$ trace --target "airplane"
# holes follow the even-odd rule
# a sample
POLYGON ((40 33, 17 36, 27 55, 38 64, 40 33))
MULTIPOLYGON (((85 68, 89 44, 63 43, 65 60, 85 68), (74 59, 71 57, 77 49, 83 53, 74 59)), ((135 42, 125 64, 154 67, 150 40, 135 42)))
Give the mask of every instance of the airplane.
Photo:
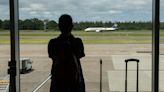
POLYGON ((118 29, 117 25, 118 26, 116 23, 111 27, 90 27, 85 29, 85 32, 97 32, 110 31, 114 31, 118 29))

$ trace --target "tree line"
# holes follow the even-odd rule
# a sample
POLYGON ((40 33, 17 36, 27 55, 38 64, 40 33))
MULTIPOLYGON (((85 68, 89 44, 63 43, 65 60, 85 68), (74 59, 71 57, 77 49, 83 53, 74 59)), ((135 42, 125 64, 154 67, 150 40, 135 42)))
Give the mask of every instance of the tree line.
MULTIPOLYGON (((151 30, 152 28, 152 23, 150 22, 138 22, 132 21, 134 22, 117 22, 119 30, 151 30)), ((44 20, 41 20, 37 18, 33 18, 31 19, 19 20, 19 29, 22 30, 44 30, 44 20)), ((109 21, 110 22, 94 21, 96 22, 84 21, 82 22, 74 22, 74 30, 84 30, 85 28, 92 27, 109 27, 113 26, 113 23, 109 21)), ((49 30, 59 30, 57 22, 53 20, 48 20, 50 21, 47 21, 46 25, 46 29, 49 30)), ((0 18, 0 29, 3 30, 9 30, 10 28, 10 20, 1 20, 0 18)), ((161 29, 164 29, 164 22, 161 22, 160 25, 161 29)))

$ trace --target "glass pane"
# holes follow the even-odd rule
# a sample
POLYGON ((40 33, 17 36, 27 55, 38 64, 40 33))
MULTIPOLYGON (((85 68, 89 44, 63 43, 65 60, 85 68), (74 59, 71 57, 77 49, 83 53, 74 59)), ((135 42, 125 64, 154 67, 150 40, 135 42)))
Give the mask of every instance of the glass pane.
MULTIPOLYGON (((48 35, 52 33, 50 33, 44 32, 43 27, 44 29, 43 22, 44 19, 43 19, 39 17, 43 15, 42 14, 37 16, 34 15, 38 15, 33 13, 37 12, 41 13, 43 12, 42 10, 43 8, 48 5, 44 5, 44 3, 40 4, 40 1, 34 0, 24 1, 26 0, 19 0, 20 8, 20 54, 21 60, 20 64, 21 68, 21 92, 31 92, 36 88, 49 76, 51 67, 51 61, 48 57, 47 51, 47 47, 48 41, 51 37, 48 35), (44 36, 47 35, 49 36, 44 36)), ((42 89, 45 85, 47 88, 43 90, 40 89, 36 92, 49 92, 49 82, 45 82, 47 83, 42 87, 42 89)))
POLYGON ((164 1, 161 0, 160 5, 160 9, 161 7, 160 12, 160 22, 161 20, 160 25, 160 59, 159 63, 160 61, 159 66, 159 90, 160 92, 164 91, 163 84, 164 84, 164 80, 163 75, 164 77, 164 70, 163 72, 164 67, 163 69, 164 61, 164 47, 163 49, 164 45, 163 47, 164 43, 163 45, 164 41, 164 36, 163 38, 164 30, 164 15, 163 17, 164 13, 164 10, 163 12, 164 6, 164 1))
MULTIPOLYGON (((25 44, 21 43, 21 58, 26 60, 26 59, 30 59, 31 60, 29 61, 33 63, 25 63, 24 64, 22 60, 22 66, 21 83, 21 90, 24 92, 27 90, 27 92, 30 92, 39 84, 49 75, 50 71, 51 61, 48 59, 46 51, 47 50, 47 46, 42 44, 25 44), (23 68, 26 67, 28 68, 23 68)), ((20 33, 22 34, 25 32, 20 33)), ((23 38, 23 36, 20 37, 23 38)), ((23 39, 20 40, 23 41, 23 39)), ((28 38, 27 40, 29 40, 28 38)), ((27 62, 29 62, 28 60, 27 62)), ((44 92, 46 92, 45 90, 44 92)))
POLYGON ((10 39, 9 35, 10 37, 9 28, 9 8, 8 8, 9 6, 8 1, 4 0, 1 0, 0 3, 0 92, 5 92, 3 91, 8 90, 9 84, 9 76, 7 72, 8 68, 8 62, 10 59, 10 39))
MULTIPOLYGON (((10 43, 9 45, 10 40, 9 36, 0 36, 0 92, 2 90, 3 91, 7 90, 7 88, 9 84, 9 76, 7 72, 8 68, 8 62, 10 59, 10 43), (2 40, 3 39, 4 39, 6 40, 2 40), (3 42, 5 41, 6 43, 3 42)), ((2 32, 3 31, 0 32, 2 35, 9 34, 9 32, 8 31, 2 32)))
MULTIPOLYGON (((20 0, 20 30, 21 28, 20 36, 21 46, 20 44, 21 58, 23 59, 21 62, 22 67, 28 67, 24 74, 21 74, 21 92, 31 92, 34 88, 45 80, 49 75, 51 69, 52 61, 48 56, 47 49, 47 45, 50 39, 56 37, 60 34, 59 29, 57 26, 58 20, 61 14, 67 13, 71 15, 74 21, 73 33, 75 37, 79 37, 83 40, 85 51, 86 56, 79 61, 81 61, 87 92, 99 92, 100 88, 100 58, 103 61, 102 66, 102 88, 103 92, 110 92, 125 91, 125 64, 124 60, 131 58, 136 58, 140 60, 139 65, 139 92, 146 91, 150 92, 151 90, 151 38, 152 28, 151 30, 152 8, 152 0, 139 0, 135 1, 129 0, 77 0, 57 0, 54 2, 50 0, 43 1, 33 0, 23 1, 25 0, 20 0), (34 62, 23 65, 22 66, 24 59, 29 59, 34 62), (88 28, 93 29, 91 30, 95 32, 85 32, 88 28), (30 69, 32 64, 32 70, 30 69), (107 32, 100 32, 105 31, 107 32)), ((128 91, 131 92, 136 90, 136 62, 128 62, 128 91)), ((50 87, 50 79, 37 92, 48 92, 50 87)))

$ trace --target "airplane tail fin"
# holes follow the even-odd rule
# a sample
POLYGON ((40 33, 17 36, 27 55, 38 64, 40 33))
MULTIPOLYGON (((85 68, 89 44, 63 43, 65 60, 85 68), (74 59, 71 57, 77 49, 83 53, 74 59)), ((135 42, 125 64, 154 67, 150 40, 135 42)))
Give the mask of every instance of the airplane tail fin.
POLYGON ((115 24, 111 27, 115 28, 118 28, 118 24, 116 23, 113 23, 115 24))

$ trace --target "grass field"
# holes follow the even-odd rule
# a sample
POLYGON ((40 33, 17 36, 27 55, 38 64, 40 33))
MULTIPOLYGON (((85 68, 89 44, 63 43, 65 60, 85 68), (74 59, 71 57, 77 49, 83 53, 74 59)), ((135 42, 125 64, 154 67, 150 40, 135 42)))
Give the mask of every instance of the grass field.
MULTIPOLYGON (((117 44, 122 43, 126 44, 131 43, 151 43, 151 38, 152 34, 150 33, 153 33, 149 30, 139 31, 141 30, 137 31, 138 30, 132 31, 124 31, 118 30, 120 31, 103 32, 95 33, 97 32, 90 32, 78 31, 74 31, 73 34, 77 37, 81 37, 85 45, 86 44, 117 44)), ((35 31, 36 32, 28 31, 21 31, 20 34, 20 43, 23 44, 47 44, 50 39, 56 37, 61 33, 59 32, 53 32, 35 31)), ((8 32, 2 31, 4 32, 0 32, 0 44, 9 44, 10 42, 10 36, 9 32, 8 32)), ((160 35, 161 37, 160 42, 164 43, 164 31, 161 31, 160 35)))

